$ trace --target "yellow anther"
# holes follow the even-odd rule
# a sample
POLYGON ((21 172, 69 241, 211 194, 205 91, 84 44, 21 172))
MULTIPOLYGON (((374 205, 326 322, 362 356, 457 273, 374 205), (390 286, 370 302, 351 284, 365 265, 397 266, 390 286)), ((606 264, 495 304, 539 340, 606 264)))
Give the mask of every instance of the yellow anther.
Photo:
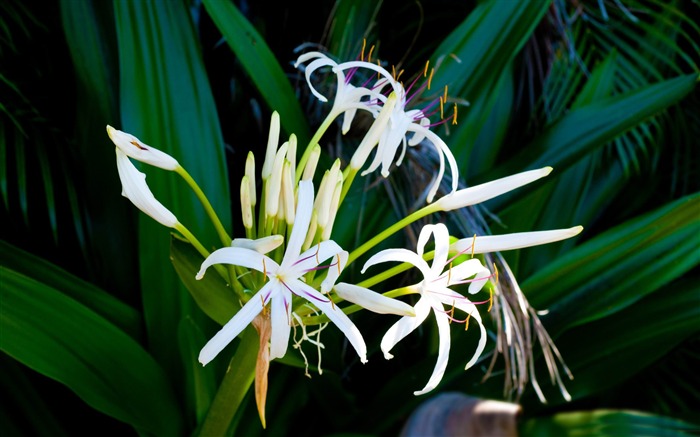
POLYGON ((449 323, 451 324, 454 318, 455 306, 455 302, 453 299, 452 307, 449 312, 449 323))
POLYGON ((435 68, 431 69, 430 75, 428 79, 428 83, 427 88, 429 91, 431 87, 431 83, 434 75, 435 70, 433 69, 435 68))
POLYGON ((265 258, 262 258, 263 270, 264 278, 267 279, 266 271, 265 258))
POLYGON ((453 119, 452 123, 453 125, 457 125, 457 116, 458 112, 457 105, 458 104, 454 103, 454 108, 453 119))
POLYGON ((331 304, 332 309, 335 310, 335 305, 333 299, 332 299, 330 294, 327 295, 327 296, 331 304))
POLYGON ((467 319, 465 321, 465 331, 467 331, 469 326, 469 321, 471 317, 471 311, 468 315, 467 319))
POLYGON ((363 38, 363 42, 361 52, 361 61, 364 61, 364 53, 366 45, 366 38, 363 38))
POLYGON ((426 77, 427 77, 429 65, 430 60, 427 60, 424 69, 423 76, 426 77))
POLYGON ((490 312, 492 308, 493 304, 493 289, 491 288, 489 288, 489 295, 490 293, 489 302, 489 308, 488 306, 487 312, 490 312))
POLYGON ((394 78, 394 80, 397 80, 395 67, 396 66, 392 65, 392 78, 394 78))
POLYGON ((400 70, 396 78, 397 82, 399 80, 404 71, 404 69, 403 69, 401 70, 400 70))
POLYGON ((439 97, 440 103, 440 119, 443 119, 444 108, 444 104, 443 97, 441 96, 439 97))
POLYGON ((342 274, 341 273, 341 267, 340 263, 341 263, 340 257, 341 256, 337 255, 337 260, 338 258, 337 265, 338 275, 342 274))
POLYGON ((445 104, 447 102, 448 94, 448 85, 445 85, 444 92, 444 100, 445 104))
POLYGON ((497 267, 497 266, 494 262, 493 267, 494 265, 494 271, 495 279, 494 279, 496 284, 498 283, 499 273, 497 267))
MULTIPOLYGON (((372 45, 369 51, 368 58, 367 57, 367 62, 371 62, 371 59, 373 51, 375 47, 376 46, 372 45)), ((379 60, 378 61, 379 63, 379 60)))
POLYGON ((449 264, 448 273, 448 284, 450 283, 451 279, 451 275, 452 263, 449 264))
POLYGON ((476 234, 474 234, 473 239, 473 241, 471 249, 471 258, 475 257, 474 256, 475 248, 476 238, 476 234))

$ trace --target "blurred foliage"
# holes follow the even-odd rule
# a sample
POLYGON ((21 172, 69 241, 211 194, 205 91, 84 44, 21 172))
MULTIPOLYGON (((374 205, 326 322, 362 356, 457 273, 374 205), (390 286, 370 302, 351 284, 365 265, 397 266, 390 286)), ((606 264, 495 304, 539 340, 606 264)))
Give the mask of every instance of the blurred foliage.
MULTIPOLYGON (((544 182, 467 211, 494 234, 584 225, 584 234, 570 241, 503 254, 533 306, 549 312, 541 318, 576 378, 568 385, 574 401, 567 405, 554 387, 542 384, 550 402, 542 406, 530 390, 523 397, 522 431, 528 435, 639 435, 679 435, 700 425, 693 409, 699 402, 700 268, 700 102, 696 88, 700 58, 699 3, 680 0, 594 0, 427 2, 340 0, 315 6, 242 1, 49 1, 41 4, 7 0, 0 5, 0 216, 2 227, 0 338, 3 394, 0 427, 6 435, 69 435, 106 428, 143 435, 189 435, 202 424, 225 370, 226 358, 203 368, 195 361, 199 346, 231 312, 215 294, 195 293, 187 280, 201 259, 190 247, 156 226, 121 197, 112 146, 103 129, 111 123, 176 156, 199 181, 229 230, 241 230, 236 196, 247 152, 264 153, 270 112, 280 110, 284 128, 304 138, 319 125, 328 108, 314 99, 293 64, 298 46, 327 49, 341 60, 357 58, 363 39, 375 44, 375 57, 410 74, 422 71, 426 60, 437 66, 434 93, 449 85, 451 99, 459 105, 459 125, 439 130, 455 154, 466 185, 542 165, 554 165, 554 173, 544 182)), ((397 347, 395 360, 383 361, 374 335, 367 335, 371 362, 361 366, 336 332, 324 332, 323 374, 307 379, 296 352, 271 366, 267 432, 260 429, 252 393, 245 397, 231 427, 242 435, 396 434, 412 409, 422 401, 409 394, 434 366, 434 332, 428 327, 397 347)), ((336 242, 360 242, 416 207, 411 203, 430 177, 434 163, 430 150, 417 146, 388 180, 369 176, 352 188, 333 235, 336 242)), ((204 229, 205 245, 215 246, 215 235, 194 198, 170 175, 144 169, 155 195, 191 228, 204 229)), ((465 373, 457 342, 441 389, 460 389, 483 397, 503 398, 502 364, 481 384, 487 361, 465 373)), ((346 138, 330 131, 322 144, 330 156, 347 156, 368 120, 360 118, 346 138)), ((358 314, 353 318, 362 332, 383 332, 393 320, 358 314)), ((392 245, 416 238, 409 228, 392 245)), ((544 381, 545 364, 540 356, 536 371, 544 381)), ((196 284, 222 292, 214 281, 196 284)))

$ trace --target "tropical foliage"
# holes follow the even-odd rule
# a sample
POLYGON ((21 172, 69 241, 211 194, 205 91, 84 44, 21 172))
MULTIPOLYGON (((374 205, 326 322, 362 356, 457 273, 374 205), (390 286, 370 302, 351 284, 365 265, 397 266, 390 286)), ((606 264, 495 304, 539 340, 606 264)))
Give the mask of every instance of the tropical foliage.
MULTIPOLYGON (((516 321, 523 330, 511 342, 502 334, 514 302, 496 301, 485 356, 466 373, 463 367, 479 337, 476 329, 452 338, 452 357, 438 391, 458 390, 480 397, 517 401, 523 406, 522 435, 650 434, 681 435, 700 426, 694 410, 700 403, 700 173, 700 102, 697 93, 700 29, 691 18, 700 12, 698 2, 677 0, 420 2, 339 0, 318 6, 269 7, 262 2, 203 1, 58 1, 32 4, 11 0, 0 5, 0 193, 2 200, 0 331, 3 401, 0 425, 6 435, 65 435, 106 428, 142 435, 197 435, 213 422, 225 423, 228 435, 396 434, 423 398, 412 395, 432 372, 438 352, 437 329, 429 322, 395 347, 393 361, 383 359, 378 340, 395 320, 363 312, 350 316, 368 339, 368 364, 363 365, 339 331, 325 330, 323 360, 307 368, 297 349, 270 364, 266 430, 260 424, 253 389, 228 399, 220 386, 251 386, 253 377, 226 371, 251 364, 234 351, 258 343, 256 332, 248 328, 222 358, 203 367, 196 361, 201 347, 238 308, 212 291, 226 288, 219 275, 194 280, 204 257, 190 244, 139 212, 123 197, 106 125, 115 126, 178 158, 201 187, 227 229, 243 236, 238 190, 249 150, 263 162, 271 112, 279 112, 282 131, 306 145, 329 111, 308 89, 303 72, 293 66, 300 50, 321 49, 340 62, 358 58, 365 41, 375 44, 373 57, 408 73, 422 71, 427 60, 436 67, 431 89, 447 87, 459 121, 434 128, 456 156, 463 187, 550 165, 555 170, 544 180, 444 218, 454 235, 497 234, 584 226, 581 236, 555 244, 490 255, 484 261, 501 266, 504 283, 521 290, 534 310, 516 321)), ((427 148, 409 148, 403 163, 387 179, 376 173, 357 179, 337 217, 333 234, 339 245, 355 247, 420 207, 439 158, 427 148)), ((156 196, 212 250, 220 239, 196 196, 172 173, 143 168, 156 196)), ((365 113, 345 136, 334 124, 321 142, 325 168, 338 157, 347 162, 372 121, 365 113)), ((385 246, 415 248, 424 220, 393 236, 385 246)), ((318 75, 316 87, 332 96, 335 75, 318 75)), ((421 279, 411 271, 396 279, 398 287, 421 279)), ((360 267, 353 265, 343 275, 360 281, 360 267)))

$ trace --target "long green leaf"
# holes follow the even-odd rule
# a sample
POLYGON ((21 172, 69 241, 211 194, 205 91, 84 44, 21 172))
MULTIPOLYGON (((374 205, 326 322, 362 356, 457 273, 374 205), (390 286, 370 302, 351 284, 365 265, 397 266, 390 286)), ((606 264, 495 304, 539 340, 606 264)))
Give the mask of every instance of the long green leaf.
POLYGON ((544 436, 579 437, 595 435, 601 437, 610 437, 665 436, 669 437, 694 435, 699 430, 697 426, 671 418, 633 411, 615 410, 593 410, 589 411, 566 412, 547 417, 540 417, 527 420, 521 425, 520 434, 535 437, 544 436))
POLYGON ((548 329, 557 332, 609 315, 635 302, 700 264, 700 193, 679 200, 657 210, 624 223, 596 237, 564 255, 522 283, 522 287, 534 308, 549 308, 551 314, 546 318, 548 329))
POLYGON ((142 321, 138 312, 99 288, 73 275, 45 260, 22 250, 0 239, 0 265, 19 273, 38 280, 90 309, 133 337, 137 341, 142 338, 141 325, 142 321))
MULTIPOLYGON (((224 155, 224 146, 215 106, 198 45, 197 37, 184 2, 146 2, 132 1, 114 1, 119 52, 121 112, 123 129, 135 135, 145 142, 174 156, 199 184, 226 227, 231 223, 228 181, 224 155)), ((169 262, 169 236, 167 231, 144 214, 139 215, 139 256, 144 313, 150 341, 156 357, 167 365, 175 380, 178 360, 177 342, 167 340, 175 335, 183 315, 202 316, 174 273, 169 262)), ((190 229, 206 247, 217 247, 220 243, 212 225, 198 201, 183 181, 176 179, 174 174, 148 168, 148 183, 157 198, 177 216, 180 222, 190 229)))
POLYGON ((263 38, 241 13, 232 1, 204 0, 203 3, 208 13, 247 72, 261 94, 271 109, 279 112, 282 127, 289 133, 295 133, 303 145, 310 139, 308 124, 303 116, 303 112, 294 92, 283 70, 263 38))
POLYGON ((0 267, 0 277, 3 283, 0 316, 0 346, 4 352, 40 373, 65 384, 94 408, 129 424, 141 432, 157 435, 179 435, 182 423, 181 416, 173 393, 162 370, 149 354, 128 335, 86 307, 49 286, 4 267, 0 267))

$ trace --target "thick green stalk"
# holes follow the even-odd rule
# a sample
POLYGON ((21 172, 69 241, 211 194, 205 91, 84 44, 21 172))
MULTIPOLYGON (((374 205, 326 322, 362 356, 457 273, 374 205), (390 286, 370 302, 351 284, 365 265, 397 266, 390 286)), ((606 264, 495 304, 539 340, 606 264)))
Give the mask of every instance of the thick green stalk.
POLYGON ((212 222, 223 245, 228 247, 231 243, 231 237, 226 231, 208 199, 196 182, 182 166, 179 166, 175 171, 184 179, 194 192, 202 204, 207 214, 212 222))
POLYGON ((300 180, 304 170, 305 165, 308 160, 314 145, 319 143, 320 139, 330 126, 333 121, 339 114, 335 114, 331 111, 317 130, 312 138, 309 142, 302 156, 297 165, 296 172, 296 178, 295 183, 298 184, 300 180))
POLYGON ((232 359, 201 427, 197 435, 201 437, 228 435, 228 430, 237 411, 254 380, 259 344, 258 337, 253 327, 247 327, 240 336, 241 341, 232 359))

